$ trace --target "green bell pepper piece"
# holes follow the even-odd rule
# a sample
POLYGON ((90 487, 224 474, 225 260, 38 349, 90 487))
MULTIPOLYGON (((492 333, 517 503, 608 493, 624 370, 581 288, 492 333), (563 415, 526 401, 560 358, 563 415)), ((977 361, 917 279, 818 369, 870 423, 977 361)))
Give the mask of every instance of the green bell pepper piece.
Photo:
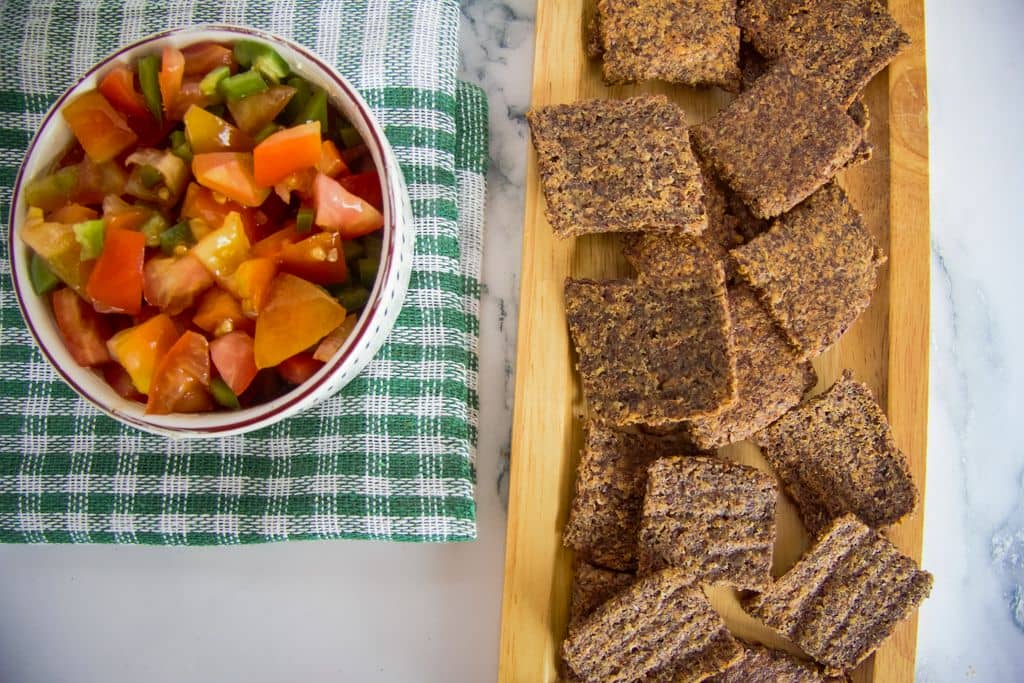
POLYGON ((326 135, 327 131, 327 119, 328 115, 327 106, 327 96, 325 91, 317 89, 310 97, 300 115, 292 124, 297 125, 312 121, 320 121, 321 135, 326 135))
POLYGON ((146 247, 155 247, 161 245, 160 236, 168 227, 166 219, 158 212, 154 212, 141 227, 140 232, 146 237, 146 247))
POLYGON ((160 69, 159 58, 155 55, 148 55, 141 58, 138 63, 138 74, 143 96, 147 106, 158 122, 162 123, 162 106, 158 75, 160 69))
POLYGON ((73 229, 76 241, 81 245, 80 260, 85 261, 97 258, 101 253, 103 248, 105 235, 105 222, 101 219, 95 219, 86 221, 73 225, 73 229))
POLYGON ((231 75, 229 66, 223 65, 212 70, 203 77, 199 84, 200 91, 205 95, 210 97, 215 96, 218 92, 219 84, 231 75))
POLYGON ((286 84, 297 90, 277 119, 289 123, 297 120, 304 110, 312 94, 311 87, 308 81, 300 77, 296 76, 289 79, 286 84))
POLYGON ((258 71, 250 70, 222 79, 218 86, 218 91, 225 99, 236 100, 269 89, 267 84, 258 71))
POLYGON ((370 296, 369 290, 363 287, 354 286, 352 287, 344 287, 337 292, 336 297, 340 304, 344 307, 347 312, 353 312, 362 309, 368 301, 370 296))
POLYGON ((68 166, 48 175, 34 180, 27 184, 24 191, 24 197, 28 204, 42 209, 46 211, 58 208, 69 202, 71 195, 77 186, 78 172, 77 166, 68 166))
POLYGON ((372 287, 375 281, 380 262, 378 257, 359 258, 356 262, 359 282, 364 286, 368 288, 372 287))
POLYGON ((223 379, 219 378, 212 379, 209 385, 211 393, 216 403, 221 406, 230 409, 240 409, 240 401, 236 395, 223 379))
POLYGON ((59 278, 54 274, 45 260, 35 252, 32 252, 29 267, 29 271, 30 281, 33 289, 37 295, 42 295, 54 289, 60 282, 59 278))
POLYGON ((312 208, 307 207, 303 207, 298 210, 296 218, 296 233, 307 233, 311 231, 314 217, 312 208))
POLYGON ((165 255, 169 256, 173 255, 176 247, 181 244, 189 245, 194 242, 194 237, 187 221, 182 221, 167 229, 160 233, 159 238, 159 242, 161 249, 165 255))

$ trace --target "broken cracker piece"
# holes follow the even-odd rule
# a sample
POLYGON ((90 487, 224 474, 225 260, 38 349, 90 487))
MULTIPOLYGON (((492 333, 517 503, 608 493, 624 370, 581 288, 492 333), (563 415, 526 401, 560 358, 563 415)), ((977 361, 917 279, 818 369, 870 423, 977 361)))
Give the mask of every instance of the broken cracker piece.
POLYGON ((536 108, 527 113, 546 202, 546 214, 556 235, 563 237, 599 232, 670 231, 696 235, 703 231, 706 221, 700 172, 691 150, 683 111, 662 95, 616 100, 594 100, 536 108))
POLYGON ((773 547, 776 535, 775 512, 777 493, 774 477, 755 468, 708 457, 669 457, 656 460, 648 467, 648 476, 639 533, 639 573, 643 575, 673 566, 695 583, 724 583, 741 589, 760 590, 770 585, 773 547))
POLYGON ((837 184, 831 183, 794 209, 776 220, 767 232, 731 252, 737 263, 739 274, 757 290, 762 302, 793 344, 808 357, 817 356, 841 337, 868 305, 875 287, 877 269, 885 260, 875 239, 866 229, 860 215, 837 184))
POLYGON ((814 663, 794 656, 784 651, 740 641, 744 652, 742 658, 723 672, 708 679, 706 683, 841 683, 845 678, 825 678, 819 666, 814 663))
POLYGON ((578 354, 578 367, 585 397, 592 413, 600 419, 619 426, 637 424, 655 426, 719 412, 736 398, 735 368, 724 282, 724 271, 717 263, 713 269, 682 280, 647 282, 643 279, 601 281, 567 279, 565 289, 567 322, 578 354))
POLYGON ((592 614, 573 626, 562 646, 562 655, 570 675, 581 681, 607 683, 625 683, 635 681, 673 681, 677 683, 695 683, 722 671, 742 656, 742 651, 700 589, 692 585, 680 571, 669 569, 641 579, 600 606, 592 614))
POLYGON ((864 132, 844 110, 834 103, 820 87, 795 75, 784 62, 756 80, 754 85, 708 121, 691 129, 693 144, 699 154, 758 217, 770 218, 789 210, 813 193, 853 160, 864 139, 864 132))
POLYGON ((906 458, 896 445, 886 417, 867 386, 852 379, 851 373, 847 371, 828 391, 791 410, 755 437, 766 459, 776 472, 799 509, 805 525, 813 535, 834 518, 852 512, 871 527, 880 528, 892 525, 914 510, 919 498, 906 458))
POLYGON ((570 599, 569 624, 570 628, 584 618, 609 599, 632 584, 636 579, 635 574, 607 569, 582 561, 576 561, 570 599))
POLYGON ((718 86, 736 92, 740 83, 739 58, 740 30, 736 22, 736 0, 647 0, 641 3, 634 0, 598 0, 597 11, 603 56, 603 78, 608 85, 658 79, 668 82, 694 86, 718 86))
POLYGON ((833 521, 807 553, 768 590, 752 598, 745 606, 747 612, 794 642, 806 653, 825 666, 827 674, 834 675, 853 669, 877 648, 892 632, 898 623, 909 615, 930 592, 933 577, 904 555, 888 540, 850 514, 833 521))

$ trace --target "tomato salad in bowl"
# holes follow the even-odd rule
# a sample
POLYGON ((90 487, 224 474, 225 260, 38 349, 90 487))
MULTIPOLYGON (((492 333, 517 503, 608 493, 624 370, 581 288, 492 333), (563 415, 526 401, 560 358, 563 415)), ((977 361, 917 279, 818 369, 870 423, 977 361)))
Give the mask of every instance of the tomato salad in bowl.
POLYGON ((407 193, 392 152, 364 102, 343 79, 302 48, 260 32, 227 26, 172 31, 145 39, 103 61, 55 104, 30 150, 17 183, 9 237, 16 290, 29 327, 47 358, 76 391, 119 420, 150 431, 177 436, 223 435, 261 427, 326 398, 357 373, 377 349, 396 318, 410 273, 412 230, 407 193))

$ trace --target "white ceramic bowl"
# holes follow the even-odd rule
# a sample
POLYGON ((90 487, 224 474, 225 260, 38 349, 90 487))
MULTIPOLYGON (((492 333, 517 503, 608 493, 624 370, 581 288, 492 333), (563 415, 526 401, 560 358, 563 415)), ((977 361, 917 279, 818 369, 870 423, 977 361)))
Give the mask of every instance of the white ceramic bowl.
POLYGON ((260 429, 324 401, 353 379, 368 364, 394 325, 406 293, 411 272, 415 229, 407 189, 395 155, 368 106, 348 81, 313 53, 294 43, 262 31, 238 26, 211 25, 160 32, 117 50, 94 66, 60 97, 47 114, 30 145, 15 184, 8 239, 15 292, 27 326, 48 361, 73 390, 119 422, 153 433, 180 438, 217 437, 260 429), (72 133, 59 113, 64 104, 79 93, 94 88, 114 63, 133 63, 141 56, 160 52, 165 45, 180 47, 203 41, 231 42, 245 38, 269 42, 299 75, 327 91, 330 100, 354 126, 369 149, 382 181, 384 226, 381 264, 370 298, 346 344, 312 378, 273 401, 242 410, 193 414, 146 415, 142 404, 121 398, 96 371, 79 366, 65 348, 47 301, 33 292, 29 277, 29 249, 17 238, 28 208, 22 197, 22 186, 48 171, 72 141, 72 133))

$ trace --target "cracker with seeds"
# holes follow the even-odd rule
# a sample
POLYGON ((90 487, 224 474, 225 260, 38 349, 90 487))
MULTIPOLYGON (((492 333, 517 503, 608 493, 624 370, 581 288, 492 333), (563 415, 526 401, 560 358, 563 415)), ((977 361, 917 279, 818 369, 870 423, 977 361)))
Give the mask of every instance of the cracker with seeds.
POLYGON ((738 89, 740 80, 739 61, 740 30, 736 22, 736 0, 647 0, 641 3, 634 0, 598 0, 597 13, 603 60, 603 77, 607 84, 618 84, 649 80, 659 80, 693 86, 718 86, 733 91, 738 89))
POLYGON ((882 3, 875 0, 743 0, 738 15, 744 39, 750 41, 760 54, 773 59, 784 58, 791 60, 807 78, 818 82, 840 105, 849 106, 872 78, 909 44, 909 38, 882 3))
POLYGON ((741 642, 744 653, 741 659, 723 672, 708 679, 706 683, 841 683, 846 678, 825 678, 819 666, 811 662, 794 656, 784 651, 753 644, 741 642))
POLYGON ((598 607, 612 597, 632 584, 636 579, 635 574, 607 569, 582 561, 577 561, 575 568, 571 592, 569 614, 569 628, 591 614, 598 607))
POLYGON ((748 287, 738 284, 729 288, 728 295, 737 373, 737 399, 717 415, 695 419, 686 423, 690 436, 696 445, 703 449, 715 449, 747 438, 769 425, 801 401, 805 392, 815 385, 817 378, 810 361, 801 359, 801 354, 791 345, 748 287))
POLYGON ((754 468, 714 458, 696 457, 666 457, 650 464, 639 533, 639 572, 643 575, 669 567, 677 568, 694 583, 724 583, 741 589, 760 590, 770 585, 773 547, 776 535, 775 512, 777 493, 774 476, 754 468))
POLYGON ((775 221, 767 232, 731 252, 737 264, 739 274, 757 290, 762 302, 793 344, 807 357, 817 356, 840 338, 869 304, 876 284, 877 269, 885 260, 875 239, 867 230, 860 215, 837 184, 831 183, 794 209, 775 221))
POLYGON ((835 104, 819 86, 794 74, 786 63, 780 63, 755 81, 754 85, 708 121, 691 129, 693 144, 700 156, 708 162, 715 172, 750 208, 753 214, 762 218, 770 218, 789 210, 813 193, 853 160, 864 140, 864 132, 844 109, 835 104))
POLYGON ((797 644, 805 652, 826 667, 826 673, 837 674, 854 668, 875 650, 892 632, 898 623, 909 615, 930 592, 933 578, 880 534, 850 514, 833 521, 807 553, 769 589, 751 599, 745 607, 750 614, 797 644))
POLYGON ((881 528, 891 525, 913 511, 919 498, 905 455, 897 448, 885 415, 867 386, 852 379, 851 373, 847 371, 827 392, 790 411, 755 437, 765 457, 779 476, 790 496, 799 507, 805 526, 815 534, 832 519, 847 513, 854 513, 869 526, 881 528))
POLYGON ((571 676, 582 681, 606 683, 624 683, 636 681, 698 682, 727 668, 742 656, 742 651, 700 589, 691 584, 681 571, 670 569, 641 579, 600 606, 591 615, 571 627, 562 647, 563 659, 571 676))
POLYGON ((556 235, 563 237, 599 232, 670 231, 688 234, 700 234, 706 225, 702 182, 696 160, 691 150, 683 111, 664 96, 647 96, 620 100, 595 100, 536 108, 527 113, 546 202, 546 215, 556 235))
POLYGON ((654 436, 612 430, 592 421, 588 426, 583 450, 578 465, 574 496, 563 535, 565 545, 575 550, 578 556, 594 564, 621 571, 635 571, 637 562, 637 534, 647 478, 646 467, 658 457, 693 453, 678 435, 654 436))
POLYGON ((570 332, 578 354, 578 368, 585 397, 591 410, 599 419, 618 426, 640 424, 655 426, 719 412, 736 398, 735 364, 724 284, 724 272, 719 264, 712 270, 678 281, 613 280, 600 282, 568 279, 565 287, 566 313, 570 332))

